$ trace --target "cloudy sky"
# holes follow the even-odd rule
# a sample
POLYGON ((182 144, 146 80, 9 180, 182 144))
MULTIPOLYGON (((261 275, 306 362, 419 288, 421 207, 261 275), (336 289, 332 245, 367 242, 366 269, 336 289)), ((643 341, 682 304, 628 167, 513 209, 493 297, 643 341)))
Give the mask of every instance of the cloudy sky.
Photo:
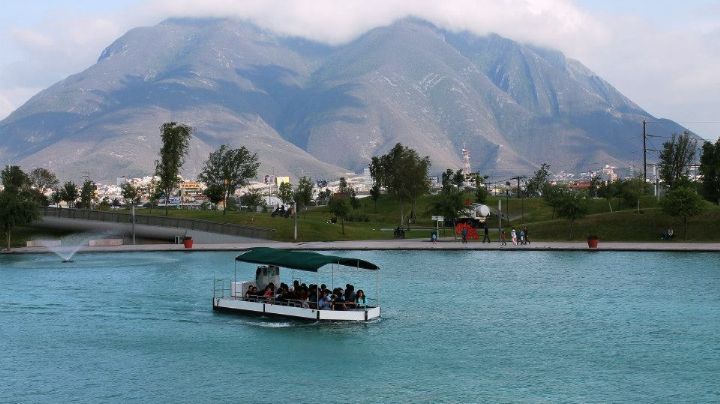
POLYGON ((335 44, 346 42, 370 29, 409 15, 421 17, 449 30, 467 30, 480 34, 492 32, 517 40, 558 49, 579 60, 655 116, 673 119, 708 139, 720 137, 720 0, 452 0, 172 0, 7 0, 0 15, 0 120, 6 116, 37 92, 60 80, 93 64, 103 48, 132 27, 155 24, 170 16, 220 16, 241 17, 278 32, 335 44))

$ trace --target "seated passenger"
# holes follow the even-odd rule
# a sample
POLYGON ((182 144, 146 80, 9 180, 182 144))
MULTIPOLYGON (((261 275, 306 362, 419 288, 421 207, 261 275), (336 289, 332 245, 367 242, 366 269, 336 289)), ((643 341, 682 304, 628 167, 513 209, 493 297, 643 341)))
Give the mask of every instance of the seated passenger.
POLYGON ((357 291, 355 299, 355 306, 359 308, 363 308, 366 307, 366 297, 363 290, 361 289, 357 291))
POLYGON ((274 290, 275 288, 273 283, 272 282, 267 285, 263 294, 263 298, 270 299, 274 298, 274 290))
POLYGON ((321 310, 328 310, 332 309, 332 301, 330 297, 324 292, 326 291, 321 291, 318 303, 320 311, 321 310))
POLYGON ((342 288, 336 288, 333 293, 334 298, 333 299, 333 309, 343 311, 341 310, 346 310, 345 299, 344 295, 343 290, 342 288))
POLYGON ((352 284, 348 284, 347 283, 345 292, 344 297, 345 304, 347 308, 352 308, 355 306, 355 302, 356 294, 354 290, 354 286, 352 284))
POLYGON ((245 295, 245 299, 252 300, 250 299, 255 299, 257 296, 257 289, 256 287, 251 285, 251 286, 248 287, 246 292, 245 295))

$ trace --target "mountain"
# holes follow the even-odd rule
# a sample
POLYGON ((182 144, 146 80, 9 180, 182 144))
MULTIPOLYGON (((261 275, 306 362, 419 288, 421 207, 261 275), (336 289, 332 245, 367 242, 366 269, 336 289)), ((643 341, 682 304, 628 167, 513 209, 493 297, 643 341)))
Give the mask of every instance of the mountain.
MULTIPOLYGON (((496 35, 482 36, 444 31, 424 21, 408 18, 370 31, 348 44, 334 46, 278 35, 242 21, 227 19, 169 19, 155 26, 132 29, 105 49, 95 65, 42 91, 0 123, 0 164, 19 163, 26 167, 46 166, 64 178, 87 176, 100 180, 151 173, 160 148, 159 126, 166 121, 189 123, 195 130, 184 174, 195 177, 208 154, 222 144, 243 145, 258 153, 262 162, 261 173, 331 177, 365 168, 373 155, 384 153, 399 141, 432 158, 434 172, 460 167, 462 146, 471 152, 473 168, 498 177, 531 173, 541 162, 549 162, 554 170, 574 170, 605 164, 624 166, 642 160, 641 120, 657 120, 581 64, 556 51, 523 44, 496 35)), ((662 127, 669 132, 681 132, 683 128, 668 120, 662 127)))

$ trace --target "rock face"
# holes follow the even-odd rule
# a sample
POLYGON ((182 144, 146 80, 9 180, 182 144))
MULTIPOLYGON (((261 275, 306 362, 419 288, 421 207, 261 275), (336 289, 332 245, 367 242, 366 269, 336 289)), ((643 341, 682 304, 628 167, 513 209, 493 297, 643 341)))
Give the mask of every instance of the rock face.
MULTIPOLYGON (((90 177, 100 180, 151 173, 160 148, 159 125, 176 120, 196 128, 183 174, 195 177, 210 152, 222 144, 243 145, 260 154, 262 173, 333 177, 365 167, 373 155, 384 153, 399 141, 432 158, 434 172, 461 166, 461 149, 464 145, 472 155, 473 168, 487 175, 506 176, 529 173, 544 161, 556 169, 574 170, 600 164, 626 165, 641 160, 641 120, 656 120, 576 60, 567 59, 561 52, 524 45, 495 35, 481 37, 447 32, 421 20, 407 19, 372 30, 350 43, 335 47, 274 34, 242 21, 221 19, 170 19, 156 26, 133 29, 105 49, 95 65, 39 93, 0 123, 0 163, 49 168, 64 178, 90 177)), ((667 120, 665 130, 681 132, 681 127, 667 120)))

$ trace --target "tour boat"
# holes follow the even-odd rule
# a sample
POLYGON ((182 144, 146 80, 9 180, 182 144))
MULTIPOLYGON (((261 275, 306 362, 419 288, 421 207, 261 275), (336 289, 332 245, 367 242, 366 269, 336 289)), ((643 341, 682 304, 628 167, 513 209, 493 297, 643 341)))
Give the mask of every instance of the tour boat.
POLYGON ((213 310, 266 316, 321 321, 369 321, 380 317, 379 292, 379 267, 373 263, 360 259, 321 254, 309 251, 295 251, 261 247, 251 249, 235 258, 235 276, 228 289, 225 281, 216 279, 214 284, 213 303, 213 310), (320 285, 318 281, 319 269, 327 265, 331 266, 332 275, 329 290, 333 290, 332 282, 335 278, 335 266, 343 266, 376 271, 375 293, 376 299, 365 298, 365 301, 328 304, 328 300, 323 301, 316 289, 314 300, 308 299, 267 297, 247 293, 253 286, 259 291, 265 290, 271 283, 276 287, 280 286, 280 268, 316 273, 314 285, 320 285), (254 280, 238 280, 238 262, 257 264, 254 280))

